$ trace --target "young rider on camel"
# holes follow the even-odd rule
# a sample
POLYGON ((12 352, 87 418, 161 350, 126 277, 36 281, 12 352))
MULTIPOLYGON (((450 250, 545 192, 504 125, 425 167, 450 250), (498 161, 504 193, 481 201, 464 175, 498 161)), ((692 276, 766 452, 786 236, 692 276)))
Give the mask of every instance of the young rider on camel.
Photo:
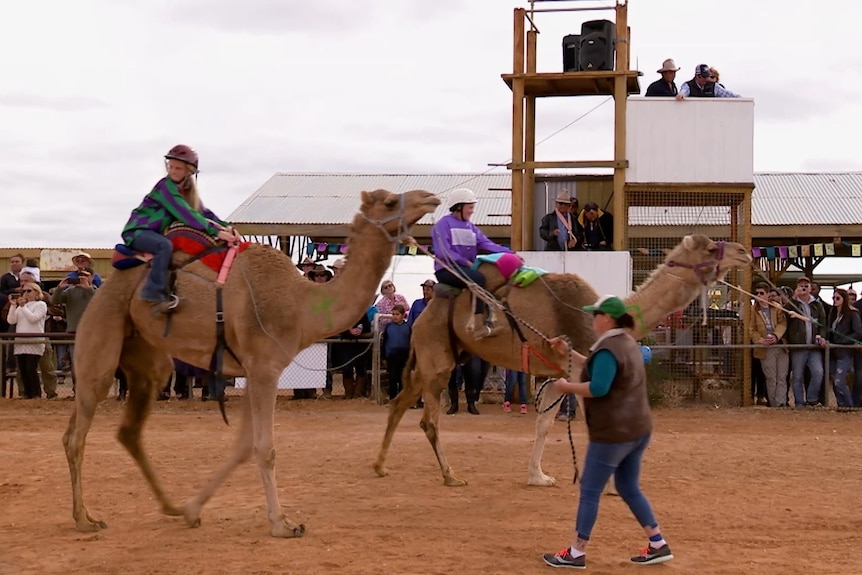
POLYGON ((196 180, 198 169, 198 154, 187 145, 176 145, 164 156, 167 175, 156 183, 153 189, 133 211, 122 232, 122 239, 129 248, 142 252, 152 253, 151 269, 140 295, 143 300, 153 302, 153 313, 162 313, 176 306, 178 300, 168 297, 168 273, 173 251, 172 243, 163 234, 170 224, 179 222, 228 242, 240 241, 239 234, 228 224, 203 206, 198 195, 196 180))

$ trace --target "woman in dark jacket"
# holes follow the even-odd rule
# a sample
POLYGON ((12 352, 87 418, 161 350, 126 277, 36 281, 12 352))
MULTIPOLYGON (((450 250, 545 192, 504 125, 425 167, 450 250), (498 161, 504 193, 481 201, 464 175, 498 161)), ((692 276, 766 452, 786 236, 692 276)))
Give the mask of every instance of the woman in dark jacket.
POLYGON ((584 396, 584 411, 589 440, 580 487, 580 495, 576 521, 576 537, 573 545, 555 554, 545 554, 542 559, 551 567, 586 568, 585 550, 597 517, 600 496, 609 479, 613 476, 617 490, 640 524, 649 540, 648 546, 638 555, 631 558, 632 563, 643 564, 662 563, 673 558, 669 545, 664 540, 649 502, 640 489, 640 472, 643 455, 650 441, 652 424, 646 386, 647 380, 642 351, 628 331, 634 327, 634 321, 622 300, 614 296, 604 296, 595 303, 582 309, 593 314, 593 327, 598 338, 591 348, 589 358, 570 350, 566 343, 558 337, 550 342, 554 350, 564 356, 570 353, 573 366, 583 368, 578 381, 556 380, 555 387, 562 392, 584 396))
MULTIPOLYGON (((862 321, 858 312, 850 303, 846 289, 834 289, 833 298, 833 306, 829 316, 827 327, 827 341, 834 344, 844 345, 857 343, 862 337, 862 321)), ((830 374, 837 403, 839 407, 852 407, 853 403, 847 383, 847 376, 853 364, 853 354, 854 350, 846 348, 837 348, 830 351, 830 374)))

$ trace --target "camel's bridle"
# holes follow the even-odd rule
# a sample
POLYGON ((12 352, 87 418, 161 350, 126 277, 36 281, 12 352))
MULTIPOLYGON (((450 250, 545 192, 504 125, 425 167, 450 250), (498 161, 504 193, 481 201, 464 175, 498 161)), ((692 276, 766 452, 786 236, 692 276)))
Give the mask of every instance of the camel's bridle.
POLYGON ((704 286, 708 285, 711 277, 707 275, 710 272, 716 272, 717 275, 719 265, 724 256, 726 242, 717 240, 716 245, 717 249, 715 258, 694 264, 695 265, 684 263, 676 262, 672 260, 665 263, 669 267, 678 267, 692 270, 704 286))
POLYGON ((410 227, 406 221, 404 193, 399 195, 399 211, 381 219, 372 219, 360 212, 360 215, 367 221, 382 231, 386 238, 389 242, 397 245, 410 237, 410 227), (388 232, 384 224, 398 220, 398 233, 394 236, 388 232))

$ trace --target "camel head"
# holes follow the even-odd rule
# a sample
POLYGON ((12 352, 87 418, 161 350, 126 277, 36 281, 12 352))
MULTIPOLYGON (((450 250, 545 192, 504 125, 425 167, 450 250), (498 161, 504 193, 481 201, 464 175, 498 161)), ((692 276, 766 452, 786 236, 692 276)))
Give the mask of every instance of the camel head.
POLYGON ((399 195, 382 189, 371 192, 363 191, 361 195, 362 201, 360 212, 363 219, 385 232, 391 241, 397 242, 407 237, 412 226, 425 215, 433 212, 440 203, 439 199, 430 192, 422 190, 412 190, 399 195))
POLYGON ((714 241, 703 235, 697 234, 686 236, 680 244, 669 253, 665 260, 665 264, 669 267, 689 269, 703 285, 713 285, 724 278, 729 271, 733 269, 745 268, 751 263, 752 259, 745 247, 738 243, 732 242, 714 241))

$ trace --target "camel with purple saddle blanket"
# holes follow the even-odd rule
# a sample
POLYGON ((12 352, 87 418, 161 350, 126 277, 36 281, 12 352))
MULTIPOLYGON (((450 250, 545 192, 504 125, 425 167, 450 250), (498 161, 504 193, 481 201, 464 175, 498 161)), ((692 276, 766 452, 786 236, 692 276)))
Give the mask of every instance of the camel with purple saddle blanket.
MULTIPOLYGON (((396 243, 408 235, 410 226, 437 207, 439 200, 429 192, 419 190, 396 194, 381 190, 362 193, 360 211, 354 219, 348 239, 348 261, 337 278, 322 285, 306 280, 286 254, 265 245, 253 244, 237 255, 233 269, 219 289, 217 272, 202 258, 176 270, 176 289, 183 297, 183 305, 170 316, 171 330, 165 334, 166 316, 153 317, 149 303, 138 296, 150 269, 141 264, 114 272, 93 297, 78 328, 75 350, 77 382, 75 408, 63 439, 71 476, 74 520, 78 531, 97 531, 107 525, 91 515, 84 504, 82 477, 84 444, 99 402, 107 398, 118 364, 128 379, 128 401, 118 438, 137 463, 165 514, 183 517, 189 526, 199 526, 203 506, 236 466, 254 457, 262 481, 271 535, 281 537, 303 536, 305 526, 288 518, 280 506, 274 468, 273 422, 278 376, 303 348, 349 328, 365 313, 394 254, 396 243), (196 367, 208 367, 217 343, 215 312, 220 293, 224 293, 221 318, 225 339, 235 356, 224 356, 225 375, 246 377, 247 387, 241 402, 231 402, 230 408, 241 410, 241 422, 232 453, 204 488, 184 505, 175 505, 165 492, 141 443, 141 433, 156 396, 173 369, 172 357, 196 367)), ((191 257, 175 251, 174 266, 180 266, 191 257)))

